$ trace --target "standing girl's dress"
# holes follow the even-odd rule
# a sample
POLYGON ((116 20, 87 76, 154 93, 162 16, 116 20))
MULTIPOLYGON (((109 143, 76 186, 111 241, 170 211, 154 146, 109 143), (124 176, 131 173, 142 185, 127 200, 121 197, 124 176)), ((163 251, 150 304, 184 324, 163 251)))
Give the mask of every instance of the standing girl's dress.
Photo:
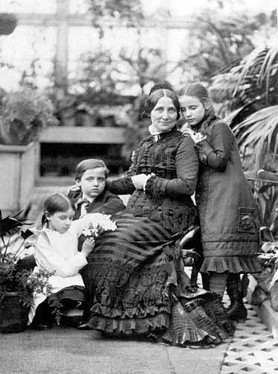
POLYGON ((259 242, 259 224, 256 206, 251 189, 244 175, 235 138, 228 125, 212 114, 194 130, 205 135, 206 139, 196 144, 200 160, 200 166, 196 197, 196 201, 199 209, 204 259, 201 269, 205 273, 209 272, 252 273, 261 270, 258 260, 259 242))
MULTIPOLYGON (((171 327, 171 322, 176 295, 181 294, 188 279, 180 262, 180 254, 174 245, 180 232, 184 231, 197 222, 196 208, 190 197, 194 192, 197 180, 198 159, 190 136, 183 136, 175 127, 171 131, 155 136, 150 135, 141 142, 133 156, 133 162, 127 176, 118 180, 108 182, 108 187, 113 193, 132 194, 125 211, 115 216, 118 228, 115 232, 105 234, 97 240, 94 250, 88 257, 88 264, 84 278, 93 299, 93 306, 91 310, 91 317, 88 323, 90 327, 108 333, 127 335, 146 334, 153 331, 164 332, 171 327), (153 175, 148 179, 144 190, 136 190, 130 177, 141 173, 153 175)), ((186 316, 183 307, 184 329, 187 325, 188 331, 178 338, 168 335, 168 341, 180 344, 216 341, 219 337, 219 328, 210 321, 209 332, 197 327, 187 316, 192 312, 204 328, 204 319, 208 320, 201 305, 203 300, 191 303, 186 316), (203 312, 198 316, 196 312, 197 308, 203 312)))

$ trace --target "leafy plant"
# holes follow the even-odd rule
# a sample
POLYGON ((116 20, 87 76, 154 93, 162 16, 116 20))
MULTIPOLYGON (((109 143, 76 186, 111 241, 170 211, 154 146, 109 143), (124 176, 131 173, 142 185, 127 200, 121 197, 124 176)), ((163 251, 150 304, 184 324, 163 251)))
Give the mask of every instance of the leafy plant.
POLYGON ((24 245, 25 241, 33 232, 28 229, 25 231, 21 230, 24 225, 28 225, 24 217, 20 217, 21 212, 14 216, 8 216, 2 219, 2 214, 0 209, 0 237, 1 241, 0 250, 0 295, 6 292, 18 292, 20 296, 20 300, 23 305, 29 308, 32 304, 32 296, 34 292, 39 293, 51 294, 51 288, 48 282, 48 280, 51 274, 45 271, 40 271, 34 274, 31 270, 22 268, 19 264, 19 254, 24 245), (14 249, 15 245, 14 240, 20 242, 18 248, 14 249))
POLYGON ((277 86, 278 78, 278 49, 271 47, 262 48, 255 49, 238 63, 228 66, 223 73, 213 77, 210 87, 210 93, 213 100, 220 105, 220 110, 221 114, 229 115, 229 123, 232 128, 244 120, 250 115, 264 108, 278 104, 278 90, 277 86))
POLYGON ((275 162, 278 152, 278 105, 277 105, 264 108, 252 114, 242 122, 234 126, 234 132, 247 169, 259 170, 266 167, 266 162, 268 162, 268 167, 270 167, 269 161, 271 157, 275 162))
POLYGON ((39 133, 42 128, 52 125, 57 125, 58 122, 54 115, 54 108, 50 100, 37 92, 36 90, 26 89, 21 91, 5 93, 2 97, 0 104, 0 143, 7 144, 15 144, 22 145, 27 144, 38 138, 39 133))

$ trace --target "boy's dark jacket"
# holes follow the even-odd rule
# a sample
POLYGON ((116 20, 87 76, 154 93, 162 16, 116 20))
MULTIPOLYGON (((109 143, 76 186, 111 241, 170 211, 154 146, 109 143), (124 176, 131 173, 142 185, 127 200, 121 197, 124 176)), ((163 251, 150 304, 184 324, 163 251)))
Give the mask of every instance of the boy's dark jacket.
MULTIPOLYGON (((116 195, 105 189, 102 194, 96 197, 90 205, 86 209, 87 213, 99 213, 112 215, 126 208, 125 206, 120 198, 116 195)), ((81 214, 81 204, 77 204, 82 200, 82 195, 81 190, 69 190, 68 197, 72 200, 75 205, 75 211, 74 215, 73 220, 79 219, 81 214)), ((86 238, 82 234, 78 241, 78 250, 81 251, 83 243, 86 238)))
MULTIPOLYGON (((116 195, 105 189, 102 194, 96 197, 90 205, 86 209, 88 213, 99 213, 112 215, 126 208, 125 206, 120 198, 116 195)), ((72 200, 75 206, 75 213, 73 219, 75 220, 80 218, 81 212, 81 204, 79 203, 82 199, 82 194, 80 190, 70 190, 68 193, 68 197, 72 200)))

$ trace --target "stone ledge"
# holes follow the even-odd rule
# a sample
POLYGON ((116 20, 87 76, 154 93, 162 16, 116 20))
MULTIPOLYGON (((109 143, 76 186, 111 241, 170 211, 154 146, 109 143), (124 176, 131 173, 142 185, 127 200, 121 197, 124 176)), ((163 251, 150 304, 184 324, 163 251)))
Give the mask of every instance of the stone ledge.
MULTIPOLYGON (((265 325, 272 334, 274 339, 278 340, 278 312, 274 311, 271 306, 270 301, 271 300, 266 300, 259 306, 253 306, 256 310, 260 318, 265 325)), ((248 302, 251 303, 251 297, 257 283, 256 279, 251 275, 249 275, 249 281, 250 281, 248 289, 247 298, 248 302)))

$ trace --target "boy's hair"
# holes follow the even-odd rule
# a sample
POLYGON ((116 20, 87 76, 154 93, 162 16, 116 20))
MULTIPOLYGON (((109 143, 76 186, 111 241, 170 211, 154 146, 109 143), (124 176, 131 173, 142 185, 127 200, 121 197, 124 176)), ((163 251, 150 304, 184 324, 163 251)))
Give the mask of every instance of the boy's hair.
POLYGON ((75 179, 76 181, 80 181, 82 176, 87 170, 91 170, 97 168, 104 168, 105 172, 105 176, 107 177, 109 171, 106 165, 103 160, 97 159, 86 159, 82 161, 76 166, 75 173, 75 179))
POLYGON ((46 221, 46 213, 47 211, 49 215, 53 215, 57 212, 65 212, 69 210, 71 207, 74 211, 75 209, 73 202, 65 195, 61 193, 54 193, 46 198, 44 202, 44 212, 42 218, 42 225, 44 225, 46 221))

